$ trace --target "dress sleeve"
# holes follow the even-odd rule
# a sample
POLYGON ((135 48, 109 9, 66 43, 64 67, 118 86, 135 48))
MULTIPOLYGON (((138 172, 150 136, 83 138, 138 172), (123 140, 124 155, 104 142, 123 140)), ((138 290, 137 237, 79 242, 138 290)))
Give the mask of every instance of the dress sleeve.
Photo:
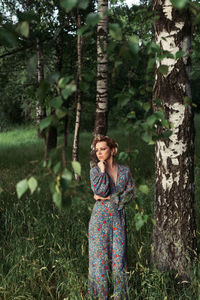
POLYGON ((110 193, 110 188, 109 177, 107 173, 106 172, 102 173, 101 172, 98 167, 95 167, 90 170, 90 176, 91 188, 94 193, 102 197, 107 197, 110 193))
POLYGON ((119 210, 120 210, 133 199, 135 190, 135 187, 131 173, 129 168, 127 166, 127 172, 126 174, 127 178, 126 185, 116 194, 119 194, 114 196, 115 198, 114 202, 117 204, 119 210))

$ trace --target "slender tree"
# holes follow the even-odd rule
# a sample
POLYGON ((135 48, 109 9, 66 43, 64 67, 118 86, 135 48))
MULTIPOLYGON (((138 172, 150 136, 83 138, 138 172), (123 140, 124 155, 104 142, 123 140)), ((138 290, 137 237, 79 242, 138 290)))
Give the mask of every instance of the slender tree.
POLYGON ((175 57, 165 58, 157 64, 155 75, 155 83, 153 93, 153 98, 161 100, 164 113, 167 120, 173 124, 171 136, 166 140, 161 139, 156 142, 155 173, 156 180, 155 187, 155 203, 154 214, 156 223, 153 230, 153 247, 152 260, 159 270, 174 270, 183 278, 187 278, 188 272, 191 266, 196 249, 195 236, 195 227, 193 203, 194 197, 194 132, 192 106, 191 107, 190 70, 190 59, 188 55, 190 51, 191 43, 191 30, 190 15, 188 10, 178 10, 174 8, 169 0, 154 0, 153 7, 155 13, 159 15, 159 19, 155 23, 155 34, 156 42, 161 48, 163 53, 170 52, 175 57), (184 51, 184 55, 180 58, 181 52, 178 51, 184 51), (166 72, 160 72, 164 67, 166 72))
POLYGON ((98 13, 101 19, 97 27, 97 81, 96 104, 96 113, 94 133, 94 137, 100 134, 105 135, 107 131, 107 124, 108 102, 108 90, 107 79, 108 65, 107 46, 108 24, 108 18, 107 14, 108 8, 108 0, 98 0, 98 13))
MULTIPOLYGON (((77 53, 78 59, 77 78, 77 87, 78 87, 76 95, 77 100, 76 117, 74 134, 74 138, 72 154, 72 160, 74 161, 78 161, 78 155, 79 135, 80 129, 81 109, 81 93, 80 84, 82 80, 82 75, 81 71, 82 63, 82 39, 81 35, 77 35, 77 53)), ((80 11, 81 10, 77 9, 77 29, 80 29, 81 27, 81 16, 80 11)), ((78 182, 80 179, 80 177, 76 174, 75 173, 75 177, 78 182)))
MULTIPOLYGON (((59 32, 57 36, 55 45, 56 55, 55 65, 55 69, 61 76, 62 71, 63 59, 63 54, 64 34, 64 28, 65 14, 63 10, 60 6, 59 3, 60 2, 55 1, 55 4, 58 8, 58 14, 59 28, 59 32)), ((53 125, 52 124, 49 128, 46 141, 46 152, 47 152, 52 149, 56 148, 57 144, 57 127, 53 125)), ((55 113, 55 109, 52 108, 51 111, 51 115, 54 115, 55 113)), ((57 95, 58 97, 56 89, 54 93, 56 98, 57 95)))
MULTIPOLYGON (((36 44, 37 60, 37 78, 38 84, 39 86, 41 82, 44 78, 43 57, 42 51, 39 38, 37 36, 36 40, 36 44)), ((41 138, 43 137, 43 134, 40 129, 40 124, 41 120, 45 117, 45 110, 42 106, 39 100, 37 100, 36 103, 36 123, 37 127, 38 137, 41 138)))

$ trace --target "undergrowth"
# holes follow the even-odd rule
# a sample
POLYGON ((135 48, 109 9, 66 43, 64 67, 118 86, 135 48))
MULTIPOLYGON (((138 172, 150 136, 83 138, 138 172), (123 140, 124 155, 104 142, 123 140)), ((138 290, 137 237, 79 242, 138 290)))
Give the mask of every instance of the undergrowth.
MULTIPOLYGON (((0 168, 1 172, 0 187, 4 190, 0 195, 0 238, 1 242, 0 263, 0 296, 2 300, 25 299, 43 300, 52 299, 64 300, 86 299, 87 292, 88 258, 88 224, 94 201, 89 186, 89 156, 91 137, 91 133, 82 133, 80 139, 80 159, 82 166, 82 184, 79 189, 74 192, 72 205, 65 207, 60 213, 52 202, 48 181, 48 175, 42 165, 44 142, 37 139, 36 131, 33 127, 14 129, 8 132, 0 134, 0 168), (40 192, 32 195, 25 194, 20 200, 16 198, 15 186, 17 182, 30 174, 37 176, 40 184, 40 192)), ((153 148, 142 143, 136 136, 132 135, 129 142, 131 149, 139 149, 140 153, 135 161, 131 160, 124 162, 130 165, 134 178, 140 182, 144 181, 150 188, 149 194, 145 195, 137 191, 136 200, 148 216, 148 222, 137 232, 134 219, 137 208, 136 203, 132 202, 126 209, 127 217, 129 284, 129 293, 130 299, 147 300, 199 299, 199 279, 198 262, 194 268, 190 284, 181 284, 176 281, 173 274, 169 272, 159 272, 151 267, 150 261, 153 211, 153 195, 154 191, 153 182, 153 148)), ((200 175, 200 163, 199 154, 196 150, 195 159, 196 201, 195 201, 198 241, 199 239, 199 208, 200 204, 198 179, 200 175)), ((121 130, 111 130, 108 134, 117 139, 120 146, 120 151, 128 151, 128 138, 121 130)), ((196 116, 196 146, 200 140, 199 116, 196 116)), ((71 148, 73 136, 70 135, 67 156, 69 163, 71 159, 71 148)))

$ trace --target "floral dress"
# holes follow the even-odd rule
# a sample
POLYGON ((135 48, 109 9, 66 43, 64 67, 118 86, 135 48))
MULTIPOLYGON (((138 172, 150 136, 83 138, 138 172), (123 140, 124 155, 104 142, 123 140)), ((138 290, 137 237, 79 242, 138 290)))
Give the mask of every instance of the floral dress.
POLYGON ((134 194, 134 187, 132 177, 128 166, 118 165, 118 170, 116 186, 107 172, 102 173, 98 167, 93 167, 90 171, 90 178, 92 191, 96 194, 102 197, 106 197, 110 194, 111 200, 97 200, 93 209, 89 224, 89 275, 88 290, 90 299, 94 299, 96 298, 104 300, 108 298, 109 269, 111 269, 114 289, 114 299, 126 299, 127 295, 127 278, 126 274, 127 268, 126 241, 126 229, 124 205, 132 199, 134 194))

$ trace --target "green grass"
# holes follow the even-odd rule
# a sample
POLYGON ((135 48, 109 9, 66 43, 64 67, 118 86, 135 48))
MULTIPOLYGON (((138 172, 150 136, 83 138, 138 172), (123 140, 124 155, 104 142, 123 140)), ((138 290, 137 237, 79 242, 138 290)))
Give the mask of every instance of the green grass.
MULTIPOLYGON (((93 199, 89 189, 89 157, 90 145, 92 137, 91 133, 82 133, 80 137, 80 159, 82 166, 83 186, 78 190, 71 206, 59 212, 52 201, 48 183, 49 178, 41 163, 44 153, 44 141, 38 140, 34 127, 14 129, 0 135, 0 167, 1 173, 0 186, 4 189, 0 196, 0 238, 1 242, 0 263, 0 300, 23 299, 31 300, 62 299, 86 299, 87 288, 88 256, 88 224, 93 204, 93 199), (26 194, 19 200, 16 196, 15 183, 31 174, 38 177, 41 188, 40 192, 32 195, 26 194)), ((149 263, 151 246, 152 223, 151 219, 153 211, 153 187, 154 153, 153 149, 142 142, 133 134, 130 138, 131 149, 139 149, 140 153, 136 160, 131 160, 127 162, 130 166, 135 179, 139 182, 143 180, 148 183, 151 188, 149 196, 144 196, 137 191, 137 199, 144 208, 145 213, 149 215, 149 222, 143 226, 141 230, 136 231, 134 221, 135 209, 135 203, 131 203, 127 209, 128 241, 128 257, 130 289, 130 299, 141 299, 156 300, 199 299, 199 275, 194 274, 191 284, 187 286, 177 285, 171 273, 161 273, 151 268, 149 263)), ((199 208, 200 204, 198 180, 200 173, 200 162, 198 150, 195 155, 196 204, 198 235, 199 237, 199 208)), ((113 136, 119 143, 121 152, 128 149, 128 137, 118 129, 109 131, 108 135, 113 136)), ((197 149, 200 139, 200 115, 195 118, 197 136, 196 143, 197 149)), ((70 135, 67 156, 69 167, 71 158, 72 135, 70 135)))

